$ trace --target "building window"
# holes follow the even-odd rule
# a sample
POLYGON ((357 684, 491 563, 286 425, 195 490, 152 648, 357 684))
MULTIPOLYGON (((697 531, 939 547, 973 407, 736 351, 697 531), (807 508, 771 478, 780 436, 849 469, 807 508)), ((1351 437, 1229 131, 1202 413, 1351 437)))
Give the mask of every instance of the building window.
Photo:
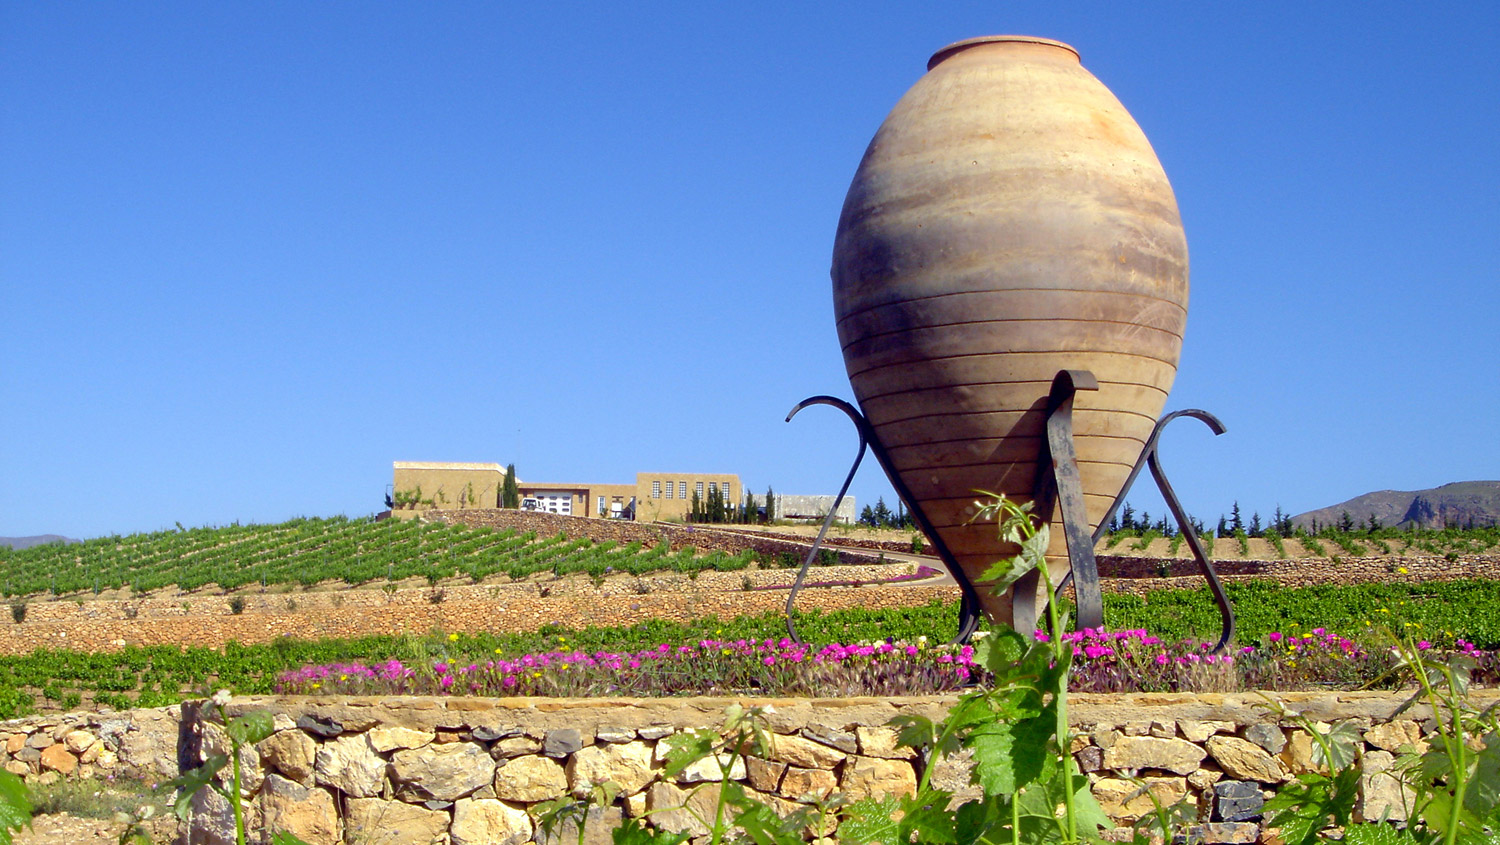
POLYGON ((665 498, 670 499, 674 498, 674 483, 669 480, 665 484, 665 498))
POLYGON ((661 480, 656 480, 652 482, 652 498, 661 498, 662 494, 661 485, 661 480))
POLYGON ((716 494, 718 491, 718 486, 717 482, 708 482, 709 492, 712 494, 716 494))
POLYGON ((601 495, 597 497, 597 508, 600 516, 604 516, 607 512, 606 505, 606 497, 601 495))
POLYGON ((679 498, 684 499, 688 499, 687 482, 682 480, 679 484, 679 498))
POLYGON ((696 484, 696 492, 701 502, 704 498, 704 482, 698 481, 696 484))

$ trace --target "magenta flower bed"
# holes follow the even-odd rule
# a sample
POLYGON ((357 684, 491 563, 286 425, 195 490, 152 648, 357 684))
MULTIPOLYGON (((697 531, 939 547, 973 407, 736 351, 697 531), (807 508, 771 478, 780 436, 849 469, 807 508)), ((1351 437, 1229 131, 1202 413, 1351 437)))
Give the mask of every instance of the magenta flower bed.
POLYGON ((662 645, 634 653, 559 651, 467 663, 439 661, 430 665, 406 666, 395 660, 367 665, 356 663, 313 666, 281 674, 276 690, 291 694, 420 694, 586 696, 647 696, 752 692, 791 695, 861 695, 924 694, 959 690, 974 678, 973 648, 890 643, 812 646, 782 640, 701 641, 694 645, 662 645))
MULTIPOLYGON (((693 645, 662 644, 639 652, 556 651, 475 662, 442 660, 408 666, 395 659, 377 663, 340 663, 306 667, 281 674, 276 689, 285 694, 439 694, 497 696, 638 696, 740 694, 811 696, 915 695, 951 692, 987 680, 987 673, 973 662, 974 648, 895 642, 815 647, 781 639, 722 641, 707 639, 693 645)), ((1271 633, 1264 648, 1243 647, 1221 656, 1210 653, 1211 644, 1193 641, 1166 643, 1142 630, 1112 632, 1088 630, 1062 635, 1073 647, 1075 659, 1070 687, 1075 691, 1105 693, 1195 691, 1289 690, 1334 687, 1400 686, 1410 681, 1396 674, 1398 660, 1389 648, 1371 648, 1319 628, 1302 635, 1271 633)), ((1459 640, 1444 649, 1424 641, 1417 647, 1436 656, 1461 656, 1471 664, 1474 683, 1493 685, 1500 679, 1500 656, 1459 640)))

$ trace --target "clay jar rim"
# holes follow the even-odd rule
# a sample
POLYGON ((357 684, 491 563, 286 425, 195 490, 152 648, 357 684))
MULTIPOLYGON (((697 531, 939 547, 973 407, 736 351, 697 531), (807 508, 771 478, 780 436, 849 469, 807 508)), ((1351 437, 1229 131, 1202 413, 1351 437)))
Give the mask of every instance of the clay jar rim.
POLYGON ((1075 61, 1081 61, 1081 57, 1077 49, 1061 41, 1039 37, 1018 35, 995 35, 993 36, 982 36, 961 40, 948 45, 935 52, 927 63, 927 70, 931 70, 944 60, 958 53, 981 45, 997 43, 1011 43, 1034 44, 1058 48, 1072 55, 1075 61))

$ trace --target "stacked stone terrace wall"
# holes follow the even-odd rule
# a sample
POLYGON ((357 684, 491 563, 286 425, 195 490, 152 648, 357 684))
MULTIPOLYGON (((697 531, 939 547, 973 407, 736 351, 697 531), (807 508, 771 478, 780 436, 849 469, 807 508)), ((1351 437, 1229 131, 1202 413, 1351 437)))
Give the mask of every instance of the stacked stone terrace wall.
MULTIPOLYGON (((0 613, 0 654, 25 654, 41 647, 103 652, 133 645, 221 646, 231 639, 244 643, 263 643, 280 637, 325 638, 441 631, 478 632, 531 631, 548 624, 622 626, 659 618, 683 622, 708 616, 722 618, 784 611, 786 591, 766 588, 790 585, 795 570, 770 569, 735 572, 702 572, 696 576, 665 572, 642 576, 613 576, 596 587, 586 579, 537 579, 509 583, 309 592, 220 594, 204 592, 141 599, 31 602, 22 623, 0 613)), ((801 609, 897 608, 950 599, 957 594, 952 586, 866 586, 805 589, 796 602, 801 609)), ((897 562, 877 567, 816 567, 808 581, 834 582, 909 575, 917 565, 897 562)))
MULTIPOLYGON (((706 831, 689 814, 672 808, 713 801, 718 768, 693 767, 674 779, 663 776, 663 739, 681 731, 718 728, 728 704, 770 705, 766 726, 776 735, 769 756, 730 759, 735 779, 776 810, 786 812, 808 796, 842 792, 852 796, 912 793, 924 762, 897 745, 888 721, 902 713, 942 717, 953 696, 900 698, 738 700, 723 698, 587 700, 384 697, 355 698, 249 697, 230 701, 228 716, 261 709, 274 715, 276 733, 246 753, 246 787, 253 829, 292 831, 314 845, 356 841, 373 843, 447 842, 454 845, 527 842, 538 834, 529 811, 553 797, 585 794, 590 784, 611 779, 622 787, 617 801, 595 815, 589 842, 606 843, 610 826, 647 813, 662 826, 700 836, 706 831)), ((1280 785, 1314 768, 1312 739, 1300 722, 1281 718, 1256 694, 1141 694, 1120 696, 1076 695, 1070 698, 1074 756, 1106 811, 1123 829, 1153 806, 1138 784, 1168 805, 1182 800, 1196 812, 1201 842, 1250 843, 1261 837, 1262 803, 1280 785)), ((126 773, 156 781, 228 747, 221 731, 190 705, 116 714, 73 714, 0 723, 0 762, 33 782, 126 773)), ((1357 812, 1362 819, 1403 818, 1400 786, 1386 772, 1400 753, 1431 742, 1432 714, 1422 706, 1399 713, 1403 693, 1280 693, 1274 698, 1315 723, 1350 721, 1361 731, 1364 774, 1357 812)), ((228 804, 206 791, 196 801, 189 842, 230 842, 228 804)), ((967 758, 939 762, 932 782, 966 797, 974 795, 967 758)), ((1471 693, 1477 707, 1500 701, 1495 690, 1471 693)))

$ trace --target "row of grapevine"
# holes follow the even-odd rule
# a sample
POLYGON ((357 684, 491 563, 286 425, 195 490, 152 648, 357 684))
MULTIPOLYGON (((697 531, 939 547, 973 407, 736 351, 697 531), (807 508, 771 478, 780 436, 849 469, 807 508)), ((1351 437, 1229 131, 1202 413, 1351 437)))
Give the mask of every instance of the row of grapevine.
POLYGON ((691 548, 674 553, 664 546, 644 548, 638 543, 620 545, 559 536, 537 537, 534 533, 403 520, 335 519, 299 519, 272 525, 240 525, 107 537, 66 545, 48 545, 19 550, 0 547, 0 592, 8 597, 38 594, 73 595, 128 588, 142 593, 170 585, 189 590, 212 585, 228 590, 252 585, 301 584, 340 581, 353 585, 417 577, 432 580, 464 576, 476 581, 498 574, 517 579, 548 571, 558 574, 583 573, 598 577, 614 572, 641 574, 665 570, 690 573, 706 569, 731 570, 746 568, 756 557, 750 552, 732 556, 719 552, 698 555, 691 548))

